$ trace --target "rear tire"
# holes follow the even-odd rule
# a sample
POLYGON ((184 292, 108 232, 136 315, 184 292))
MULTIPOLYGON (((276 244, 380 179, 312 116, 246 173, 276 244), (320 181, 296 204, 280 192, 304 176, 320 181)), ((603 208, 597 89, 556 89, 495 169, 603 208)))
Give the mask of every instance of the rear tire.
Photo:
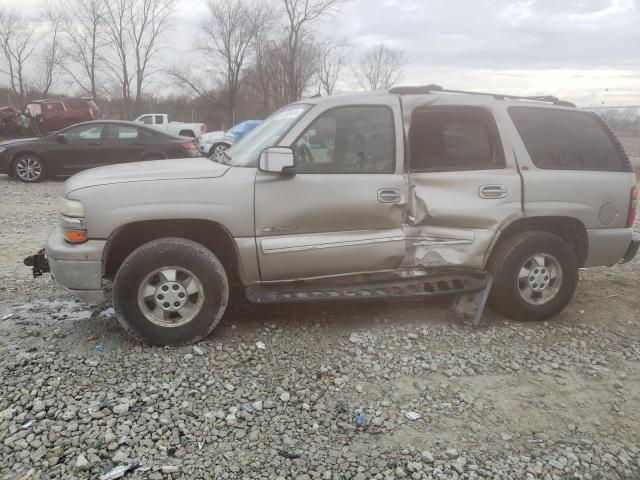
POLYGON ((25 183, 34 183, 42 181, 46 178, 46 167, 43 161, 38 156, 31 154, 24 154, 18 156, 13 163, 13 173, 16 178, 25 183))
POLYGON ((493 253, 488 269, 494 276, 493 286, 489 299, 490 305, 513 320, 531 320, 538 321, 547 319, 560 313, 572 299, 578 282, 578 266, 576 254, 564 240, 553 234, 537 231, 527 231, 515 235, 505 240, 493 253))
POLYGON ((208 336, 222 318, 227 307, 229 295, 229 284, 223 265, 212 252, 197 242, 182 238, 162 238, 147 243, 139 247, 126 258, 116 274, 113 287, 113 301, 118 320, 124 330, 140 341, 157 345, 178 345, 191 343, 208 336))

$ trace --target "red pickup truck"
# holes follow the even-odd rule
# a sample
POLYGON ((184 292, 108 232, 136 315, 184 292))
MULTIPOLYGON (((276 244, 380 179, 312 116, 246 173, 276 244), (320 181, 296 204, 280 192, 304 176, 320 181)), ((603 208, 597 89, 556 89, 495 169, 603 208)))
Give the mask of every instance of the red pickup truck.
POLYGON ((101 116, 100 110, 92 98, 88 97, 70 97, 53 100, 38 100, 30 102, 24 108, 38 123, 39 129, 46 133, 60 130, 70 125, 86 121, 97 119, 101 116))

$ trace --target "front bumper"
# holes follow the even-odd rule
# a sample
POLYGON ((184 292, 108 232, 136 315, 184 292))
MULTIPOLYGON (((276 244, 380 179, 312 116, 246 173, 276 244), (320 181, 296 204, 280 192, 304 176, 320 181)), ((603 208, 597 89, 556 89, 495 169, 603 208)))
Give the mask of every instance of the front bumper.
POLYGON ((640 236, 634 236, 625 254, 620 262, 622 264, 630 262, 634 258, 635 258, 640 248, 640 236))
POLYGON ((6 152, 2 152, 1 154, 0 152, 0 174, 6 174, 10 175, 12 174, 10 166, 10 160, 11 160, 9 156, 6 152))
POLYGON ((102 240, 92 240, 79 244, 71 244, 65 241, 60 228, 55 228, 49 235, 45 249, 46 259, 53 278, 58 282, 78 296, 91 303, 100 303, 104 298, 102 287, 102 264, 103 252, 106 241, 102 240))

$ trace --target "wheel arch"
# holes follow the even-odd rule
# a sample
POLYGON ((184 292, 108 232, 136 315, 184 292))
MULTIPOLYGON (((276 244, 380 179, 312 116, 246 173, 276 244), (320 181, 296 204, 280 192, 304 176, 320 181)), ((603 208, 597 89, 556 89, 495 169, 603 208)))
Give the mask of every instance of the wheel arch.
POLYGON ((196 138, 195 132, 191 129, 182 129, 184 130, 180 130, 178 135, 180 136, 184 136, 189 137, 196 138))
POLYGON ((241 285, 240 257, 236 243, 228 230, 220 224, 209 220, 189 219, 169 219, 167 220, 137 221, 122 226, 112 233, 106 243, 103 255, 103 277, 113 279, 126 257, 138 247, 150 241, 165 237, 177 237, 189 239, 199 243, 214 253, 220 260, 223 265, 228 276, 230 285, 241 285))
POLYGON ((584 266, 588 253, 588 239, 586 227, 581 221, 572 217, 556 216, 542 216, 538 217, 527 217, 517 219, 503 227, 499 230, 492 243, 484 259, 483 265, 486 267, 499 245, 512 236, 525 231, 541 231, 557 235, 570 245, 576 252, 579 267, 584 266))

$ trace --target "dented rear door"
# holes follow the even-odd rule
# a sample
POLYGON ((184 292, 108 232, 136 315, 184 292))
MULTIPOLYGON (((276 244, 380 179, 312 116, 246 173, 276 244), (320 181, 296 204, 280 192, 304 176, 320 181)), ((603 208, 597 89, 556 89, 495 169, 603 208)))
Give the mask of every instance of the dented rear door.
POLYGON ((500 133, 503 115, 486 106, 429 105, 412 108, 408 105, 405 110, 409 150, 408 166, 410 183, 410 215, 404 227, 407 246, 405 265, 419 267, 459 267, 483 269, 493 239, 500 228, 514 219, 522 216, 522 184, 513 150, 500 133))

